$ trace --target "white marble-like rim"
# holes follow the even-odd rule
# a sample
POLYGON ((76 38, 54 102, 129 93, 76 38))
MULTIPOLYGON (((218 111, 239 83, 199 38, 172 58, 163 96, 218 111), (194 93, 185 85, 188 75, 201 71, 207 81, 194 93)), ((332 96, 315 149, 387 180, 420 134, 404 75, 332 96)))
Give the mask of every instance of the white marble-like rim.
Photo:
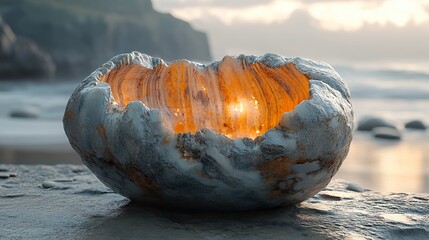
MULTIPOLYGON (((337 73, 329 64, 322 62, 299 57, 290 58, 271 53, 268 53, 261 56, 249 55, 242 54, 236 57, 232 56, 226 56, 223 58, 230 57, 236 59, 243 60, 250 64, 260 62, 274 68, 291 63, 303 74, 309 78, 310 88, 310 98, 301 102, 292 110, 283 114, 276 126, 259 135, 264 136, 279 125, 282 120, 288 118, 298 109, 302 112, 306 112, 306 107, 302 105, 307 102, 311 102, 315 101, 314 96, 318 88, 316 85, 324 85, 333 89, 333 91, 338 91, 343 97, 342 101, 346 101, 351 108, 350 92, 346 84, 337 73)), ((108 74, 111 70, 125 65, 136 64, 147 68, 152 69, 161 64, 167 66, 179 62, 185 62, 193 65, 201 69, 211 67, 216 69, 222 61, 215 61, 209 64, 203 64, 183 59, 167 62, 163 61, 161 58, 149 56, 149 55, 134 51, 135 52, 121 54, 114 57, 97 69, 87 77, 75 91, 73 95, 81 91, 85 92, 92 88, 98 88, 109 92, 109 97, 116 109, 121 109, 125 111, 133 106, 142 104, 144 109, 152 111, 157 110, 148 108, 142 101, 131 101, 125 106, 119 105, 114 98, 108 83, 100 82, 100 78, 104 75, 108 74)), ((198 130, 212 131, 206 127, 198 130)), ((336 101, 334 98, 330 100, 336 101)))

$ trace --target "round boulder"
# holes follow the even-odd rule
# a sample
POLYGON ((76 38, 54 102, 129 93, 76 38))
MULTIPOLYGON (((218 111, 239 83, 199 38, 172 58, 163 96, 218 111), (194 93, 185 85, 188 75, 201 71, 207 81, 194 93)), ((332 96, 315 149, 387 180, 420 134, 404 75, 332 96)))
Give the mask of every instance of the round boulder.
POLYGON ((379 127, 384 127, 389 128, 396 129, 396 126, 393 124, 388 122, 383 119, 375 117, 368 117, 361 119, 358 123, 357 130, 362 131, 372 131, 374 128, 379 127))
POLYGON ((405 123, 405 128, 409 129, 413 129, 424 130, 427 128, 425 124, 422 121, 418 120, 413 120, 405 123))
POLYGON ((40 113, 40 111, 38 108, 31 106, 22 106, 22 107, 15 109, 14 109, 10 112, 9 116, 15 118, 38 118, 40 113))

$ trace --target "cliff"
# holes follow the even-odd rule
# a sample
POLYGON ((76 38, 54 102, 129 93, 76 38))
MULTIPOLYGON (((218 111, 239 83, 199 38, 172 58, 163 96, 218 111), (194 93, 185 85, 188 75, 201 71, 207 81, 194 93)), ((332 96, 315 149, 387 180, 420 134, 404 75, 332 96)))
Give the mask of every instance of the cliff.
POLYGON ((160 13, 154 10, 150 0, 128 0, 124 1, 106 0, 23 0, 19 1, 11 0, 0 0, 0 14, 18 36, 22 36, 32 40, 52 57, 58 73, 63 75, 76 74, 87 74, 104 62, 117 54, 136 50, 160 57, 167 60, 171 60, 184 58, 199 61, 209 61, 211 57, 206 34, 195 30, 186 22, 175 18, 169 14, 160 13))
POLYGON ((16 36, 9 26, 5 23, 0 16, 0 79, 21 78, 29 77, 30 78, 44 78, 52 76, 55 72, 55 66, 50 56, 39 48, 34 42, 28 39, 16 36))

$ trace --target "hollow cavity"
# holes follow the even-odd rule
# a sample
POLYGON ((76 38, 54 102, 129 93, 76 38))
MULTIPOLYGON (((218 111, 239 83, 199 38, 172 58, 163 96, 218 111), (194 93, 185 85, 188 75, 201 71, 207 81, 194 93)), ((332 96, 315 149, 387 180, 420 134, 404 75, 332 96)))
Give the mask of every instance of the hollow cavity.
POLYGON ((121 66, 112 70, 108 74, 101 76, 100 81, 109 83, 114 98, 117 103, 125 106, 131 101, 141 100, 148 108, 156 108, 160 110, 166 125, 171 127, 176 133, 195 132, 199 129, 208 128, 232 138, 245 137, 255 138, 276 125, 283 113, 293 110, 296 105, 309 98, 309 79, 303 74, 297 70, 294 64, 290 63, 277 67, 270 67, 261 62, 249 63, 245 61, 231 57, 225 57, 219 64, 217 68, 213 66, 208 66, 202 69, 186 61, 173 62, 169 65, 161 64, 151 69, 135 64, 121 66))

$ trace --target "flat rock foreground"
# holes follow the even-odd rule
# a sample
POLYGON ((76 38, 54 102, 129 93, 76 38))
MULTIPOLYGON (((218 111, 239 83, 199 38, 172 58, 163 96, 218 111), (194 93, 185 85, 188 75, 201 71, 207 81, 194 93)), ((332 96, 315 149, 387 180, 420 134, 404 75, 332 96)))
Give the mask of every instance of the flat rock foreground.
POLYGON ((371 191, 363 191, 357 186, 341 182, 333 182, 324 190, 312 198, 294 207, 245 212, 198 212, 186 210, 161 209, 142 206, 131 203, 125 198, 114 193, 100 182, 83 165, 0 165, 0 239, 429 239, 429 194, 409 194, 403 193, 383 194, 371 191))

